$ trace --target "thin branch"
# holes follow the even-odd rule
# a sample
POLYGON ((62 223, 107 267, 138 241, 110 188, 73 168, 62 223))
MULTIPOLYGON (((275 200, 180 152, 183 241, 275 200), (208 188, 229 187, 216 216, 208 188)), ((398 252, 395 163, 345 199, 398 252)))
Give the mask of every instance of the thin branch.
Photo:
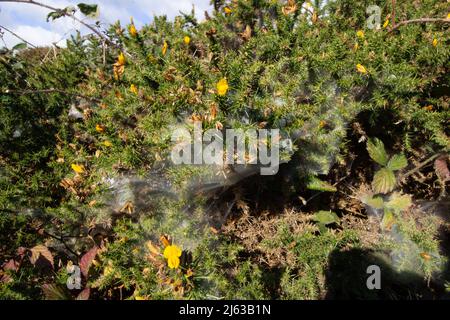
POLYGON ((37 89, 33 90, 29 89, 25 90, 10 90, 8 89, 4 91, 0 91, 0 94, 39 94, 43 93, 44 94, 57 93, 73 97, 83 98, 90 101, 94 102, 98 102, 102 101, 100 99, 79 94, 72 93, 59 89, 55 89, 51 88, 53 89, 40 89, 42 90, 37 89))
POLYGON ((89 29, 101 38, 107 43, 115 47, 120 47, 103 34, 90 25, 78 18, 72 13, 66 11, 62 9, 52 7, 43 3, 37 2, 33 0, 0 0, 0 2, 5 2, 24 3, 36 5, 47 9, 61 13, 64 16, 70 17, 84 26, 89 29))
POLYGON ((392 0, 392 28, 395 28, 396 26, 396 13, 395 8, 396 4, 396 0, 392 0))
POLYGON ((418 171, 426 165, 428 164, 437 158, 442 155, 442 153, 438 153, 434 155, 422 162, 417 165, 416 166, 416 167, 409 171, 399 177, 399 181, 405 181, 405 179, 418 171))
POLYGON ((0 29, 3 29, 11 34, 17 38, 31 47, 36 48, 37 48, 37 47, 26 40, 14 32, 10 30, 2 25, 0 25, 0 29))
POLYGON ((62 243, 68 251, 78 258, 79 256, 79 254, 72 250, 64 240, 63 237, 59 237, 54 235, 50 233, 45 230, 43 230, 43 231, 45 235, 50 237, 62 243))
POLYGON ((450 19, 442 18, 421 18, 419 19, 407 20, 400 22, 391 28, 389 32, 391 32, 397 29, 402 26, 409 24, 414 24, 414 23, 418 24, 433 23, 441 23, 446 24, 450 23, 450 19))

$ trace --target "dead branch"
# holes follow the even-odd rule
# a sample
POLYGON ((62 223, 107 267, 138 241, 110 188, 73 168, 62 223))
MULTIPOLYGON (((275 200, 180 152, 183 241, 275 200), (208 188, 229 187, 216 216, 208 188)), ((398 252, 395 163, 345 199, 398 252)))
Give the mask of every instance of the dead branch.
POLYGON ((20 40, 28 45, 33 48, 37 48, 37 47, 26 40, 14 32, 5 27, 1 25, 0 24, 0 29, 3 29, 11 34, 20 40))
POLYGON ((93 102, 97 102, 97 103, 101 101, 100 99, 79 94, 73 93, 68 92, 60 89, 56 89, 50 88, 52 89, 33 89, 35 90, 30 89, 24 90, 5 90, 1 92, 0 93, 1 94, 46 94, 57 93, 69 96, 74 97, 82 98, 93 102))
POLYGON ((87 23, 76 17, 73 13, 57 8, 47 5, 43 3, 37 2, 33 0, 0 0, 0 2, 7 2, 24 3, 31 4, 45 8, 56 12, 60 12, 63 16, 65 16, 69 17, 73 19, 84 26, 89 29, 102 39, 108 44, 115 47, 120 47, 109 39, 109 38, 87 23))
POLYGON ((394 32, 392 31, 396 30, 402 26, 410 24, 417 24, 436 23, 441 23, 446 24, 450 23, 450 19, 442 18, 421 18, 419 19, 415 19, 402 21, 392 27, 389 32, 394 32))

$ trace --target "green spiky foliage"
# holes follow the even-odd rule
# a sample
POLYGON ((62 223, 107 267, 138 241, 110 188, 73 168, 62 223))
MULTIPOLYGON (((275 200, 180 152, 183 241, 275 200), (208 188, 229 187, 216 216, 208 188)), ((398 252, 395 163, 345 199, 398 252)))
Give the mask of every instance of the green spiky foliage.
MULTIPOLYGON (((3 50, 0 56, 0 232, 9 236, 2 241, 1 256, 6 260, 24 258, 16 252, 19 247, 30 249, 39 244, 46 244, 63 265, 56 274, 43 276, 25 257, 18 273, 2 270, 2 297, 27 298, 43 297, 34 283, 63 286, 67 276, 64 269, 68 261, 79 263, 88 250, 98 246, 100 251, 83 284, 92 287, 92 297, 119 298, 118 287, 122 298, 147 297, 228 298, 318 298, 324 284, 313 281, 309 266, 314 264, 314 273, 324 273, 327 256, 335 246, 354 243, 340 234, 311 231, 287 236, 294 245, 290 251, 295 260, 269 294, 260 266, 239 255, 238 243, 211 234, 205 199, 197 199, 194 205, 188 196, 190 183, 211 172, 200 167, 165 167, 171 148, 170 136, 174 127, 181 124, 191 126, 191 119, 201 119, 203 128, 279 128, 294 140, 295 153, 283 155, 286 162, 290 160, 301 177, 313 177, 328 173, 331 165, 346 148, 347 126, 359 115, 364 114, 371 131, 379 131, 380 136, 403 136, 409 149, 418 144, 437 150, 448 149, 448 100, 445 94, 449 82, 447 65, 450 53, 447 47, 449 35, 446 24, 409 24, 390 32, 388 27, 370 31, 366 26, 366 9, 374 1, 315 1, 307 12, 301 8, 306 1, 239 0, 235 1, 214 1, 214 12, 207 20, 197 21, 193 13, 183 14, 170 21, 162 15, 135 33, 130 26, 111 25, 106 34, 116 46, 103 47, 102 40, 92 36, 74 36, 63 49, 3 50), (165 263, 162 245, 158 245, 159 254, 149 260, 146 240, 156 244, 161 234, 167 234, 192 257, 183 256, 180 269, 170 270, 165 263), (323 246, 314 252, 304 250, 317 236, 323 246), (229 87, 225 95, 219 95, 216 86, 225 77, 229 87), (159 196, 167 188, 156 185, 161 181, 169 183, 171 196, 159 196), (224 256, 208 251, 219 243, 224 256), (144 185, 132 181, 122 182, 123 177, 145 181, 144 185), (311 279, 297 281, 305 271, 311 279), (362 37, 357 35, 358 30, 365 31, 362 37)), ((396 4, 398 21, 423 17, 446 17, 447 9, 443 1, 429 0, 418 3, 408 1, 396 4)), ((335 188, 314 177, 309 189, 334 192, 335 188)), ((392 10, 390 1, 375 1, 382 9, 382 23, 392 10)), ((402 159, 393 159, 386 166, 395 171, 402 159)), ((45 290, 46 297, 61 296, 59 289, 45 290)), ((289 246, 289 242, 283 241, 278 245, 289 246)))

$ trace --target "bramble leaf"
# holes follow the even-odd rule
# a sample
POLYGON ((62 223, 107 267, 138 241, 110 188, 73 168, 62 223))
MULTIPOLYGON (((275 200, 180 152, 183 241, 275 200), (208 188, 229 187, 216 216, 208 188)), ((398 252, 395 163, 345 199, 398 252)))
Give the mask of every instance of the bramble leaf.
POLYGON ((27 48, 27 44, 23 42, 21 43, 19 43, 15 45, 12 49, 13 50, 21 50, 27 48))
POLYGON ((89 17, 96 17, 98 14, 98 5, 92 5, 83 3, 79 3, 77 6, 83 14, 89 17))
POLYGON ((390 198, 390 200, 386 203, 386 207, 397 212, 402 211, 407 209, 411 206, 412 202, 411 196, 409 195, 402 195, 398 193, 394 193, 390 198))
POLYGON ((308 182, 307 184, 307 188, 310 190, 322 191, 327 192, 335 192, 337 191, 336 187, 333 186, 327 182, 323 181, 316 177, 311 177, 308 182))
POLYGON ((391 192, 394 188, 396 184, 396 178, 392 170, 391 170, 387 168, 383 168, 378 171, 375 174, 372 182, 372 186, 373 190, 377 193, 386 193, 391 192))
POLYGON ((372 197, 368 197, 365 199, 363 199, 363 202, 367 205, 375 209, 382 209, 384 206, 384 201, 382 197, 380 196, 376 196, 372 197))
POLYGON ((402 152, 401 154, 397 154, 393 156, 392 156, 387 165, 387 169, 388 168, 393 171, 400 170, 404 168, 408 165, 408 162, 404 154, 402 152))
POLYGON ((391 230, 392 226, 394 225, 396 221, 393 212, 385 208, 383 218, 381 222, 381 226, 383 230, 391 230))
POLYGON ((375 139, 369 139, 367 143, 367 150, 369 154, 369 155, 374 161, 383 166, 385 166, 388 162, 388 155, 386 152, 383 142, 377 138, 373 138, 375 139))
POLYGON ((331 211, 320 211, 315 214, 313 219, 320 224, 327 225, 334 223, 339 223, 339 218, 336 213, 335 213, 331 211))

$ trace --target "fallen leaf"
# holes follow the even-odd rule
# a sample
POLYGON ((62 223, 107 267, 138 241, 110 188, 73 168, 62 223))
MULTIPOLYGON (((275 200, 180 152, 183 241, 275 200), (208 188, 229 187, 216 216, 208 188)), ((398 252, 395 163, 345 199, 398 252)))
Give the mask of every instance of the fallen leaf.
POLYGON ((89 300, 90 294, 90 289, 91 288, 87 287, 81 291, 78 295, 76 299, 77 300, 89 300))
POLYGON ((79 267, 80 265, 80 270, 84 277, 86 278, 88 277, 88 273, 91 265, 96 256, 98 251, 98 247, 96 246, 92 247, 87 253, 84 254, 80 261, 79 267))
POLYGON ((4 263, 2 266, 3 270, 10 270, 16 272, 19 268, 19 262, 14 260, 15 259, 10 259, 9 261, 4 263))
POLYGON ((154 255, 158 255, 160 254, 160 250, 158 246, 153 245, 152 241, 148 241, 147 240, 146 245, 150 252, 154 255))
POLYGON ((30 249, 31 252, 30 261, 33 265, 35 265, 42 261, 42 262, 46 262, 50 264, 53 269, 54 267, 54 261, 53 257, 51 253, 46 246, 42 245, 38 245, 30 249))

